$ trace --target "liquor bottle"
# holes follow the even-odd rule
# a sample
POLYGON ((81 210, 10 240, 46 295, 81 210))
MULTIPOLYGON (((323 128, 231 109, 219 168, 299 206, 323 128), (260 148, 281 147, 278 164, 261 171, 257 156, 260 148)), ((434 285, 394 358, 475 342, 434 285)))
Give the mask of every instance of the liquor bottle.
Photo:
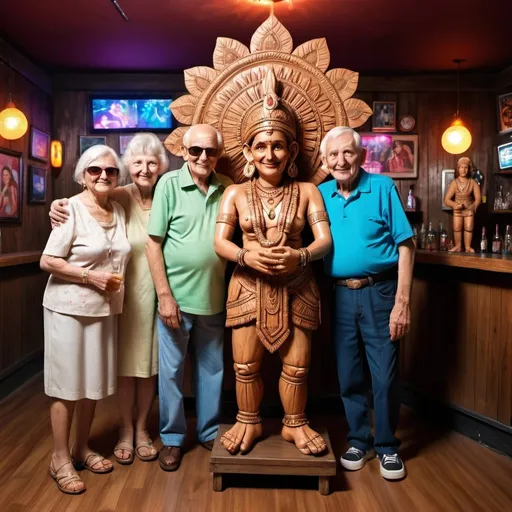
POLYGON ((425 224, 423 223, 422 223, 419 235, 419 249, 427 250, 427 232, 425 228, 425 224))
POLYGON ((409 190, 408 196, 407 199, 407 208, 413 210, 417 209, 416 208, 416 199, 413 195, 412 190, 412 185, 409 190))
POLYGON ((496 229, 495 233, 493 237, 492 246, 492 253, 498 254, 501 253, 502 247, 502 241, 501 237, 499 233, 499 226, 500 225, 496 224, 496 229))
POLYGON ((480 243, 480 251, 482 254, 487 253, 488 245, 487 237, 486 234, 486 230, 485 226, 483 227, 482 228, 482 233, 480 243))
POLYGON ((504 240, 503 249, 503 253, 508 255, 512 254, 512 237, 510 227, 510 225, 507 225, 504 240))
POLYGON ((448 249, 448 235, 447 231, 443 228, 443 224, 439 222, 439 250, 442 251, 447 251, 448 249))
POLYGON ((413 228, 413 241, 415 248, 418 248, 418 233, 417 228, 415 225, 413 228))
POLYGON ((428 251, 432 251, 436 250, 436 236, 435 231, 434 231, 432 226, 432 222, 429 222, 429 226, 427 234, 427 243, 426 243, 428 251))

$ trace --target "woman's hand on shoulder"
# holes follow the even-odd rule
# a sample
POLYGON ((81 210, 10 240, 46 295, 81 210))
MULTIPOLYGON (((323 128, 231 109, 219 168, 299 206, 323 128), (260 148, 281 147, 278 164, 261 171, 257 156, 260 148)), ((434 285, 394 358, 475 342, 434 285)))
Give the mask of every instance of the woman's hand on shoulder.
POLYGON ((67 207, 69 202, 67 198, 53 200, 51 204, 51 208, 49 214, 50 219, 52 228, 58 227, 60 224, 64 224, 68 220, 69 212, 67 207))

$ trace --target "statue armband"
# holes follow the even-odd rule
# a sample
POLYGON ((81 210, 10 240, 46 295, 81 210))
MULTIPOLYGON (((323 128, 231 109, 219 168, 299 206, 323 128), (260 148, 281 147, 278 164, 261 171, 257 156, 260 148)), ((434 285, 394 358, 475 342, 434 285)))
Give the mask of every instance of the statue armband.
POLYGON ((232 226, 236 228, 238 224, 238 217, 235 215, 231 214, 220 213, 217 217, 216 222, 219 223, 224 223, 232 226))
POLYGON ((319 222, 329 222, 329 218, 327 212, 325 211, 318 211, 310 214, 307 217, 309 225, 311 226, 319 222))

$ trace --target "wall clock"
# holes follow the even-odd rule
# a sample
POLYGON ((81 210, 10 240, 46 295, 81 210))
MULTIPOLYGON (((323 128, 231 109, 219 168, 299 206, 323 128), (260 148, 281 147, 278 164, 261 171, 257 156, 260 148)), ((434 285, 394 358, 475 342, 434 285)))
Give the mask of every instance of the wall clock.
POLYGON ((409 132, 413 130, 415 126, 415 120, 413 116, 409 115, 405 115, 400 117, 399 122, 399 127, 402 132, 409 132))

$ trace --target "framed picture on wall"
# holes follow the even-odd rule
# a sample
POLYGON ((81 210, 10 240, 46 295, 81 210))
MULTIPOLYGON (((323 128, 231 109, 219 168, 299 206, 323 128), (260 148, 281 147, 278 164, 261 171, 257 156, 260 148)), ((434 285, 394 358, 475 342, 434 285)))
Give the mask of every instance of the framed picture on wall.
POLYGON ((89 148, 95 145, 106 145, 106 136, 79 136, 79 157, 89 148))
POLYGON ((442 171, 442 181, 441 185, 442 189, 441 194, 441 204, 442 210, 448 211, 452 211, 452 208, 444 204, 444 198, 450 184, 453 180, 455 175, 455 169, 447 169, 442 171))
POLYGON ((392 144, 392 136, 387 134, 375 133, 360 133, 362 143, 362 147, 366 150, 366 155, 365 162, 361 165, 367 172, 374 174, 379 174, 385 171, 385 165, 391 154, 392 144))
POLYGON ((28 166, 28 182, 29 186, 28 197, 28 202, 36 204, 42 204, 46 202, 47 174, 46 169, 32 166, 28 166))
POLYGON ((42 162, 47 163, 49 159, 50 141, 50 135, 36 128, 31 127, 31 133, 29 151, 29 158, 41 161, 42 162))
POLYGON ((373 101, 372 131, 377 132, 396 132, 396 102, 386 101, 373 101))
POLYGON ((124 154, 129 143, 133 138, 136 134, 120 134, 119 137, 119 155, 123 155, 124 154))
POLYGON ((499 130, 500 134, 504 134, 512 131, 512 93, 502 95, 498 96, 498 112, 499 130))
POLYGON ((22 153, 2 148, 0 148, 0 219, 0 223, 20 223, 22 210, 23 198, 23 170, 22 153))
POLYGON ((382 174, 387 175, 394 179, 397 178, 406 178, 408 179, 417 178, 418 174, 418 135, 391 135, 392 140, 391 151, 384 165, 382 174))

